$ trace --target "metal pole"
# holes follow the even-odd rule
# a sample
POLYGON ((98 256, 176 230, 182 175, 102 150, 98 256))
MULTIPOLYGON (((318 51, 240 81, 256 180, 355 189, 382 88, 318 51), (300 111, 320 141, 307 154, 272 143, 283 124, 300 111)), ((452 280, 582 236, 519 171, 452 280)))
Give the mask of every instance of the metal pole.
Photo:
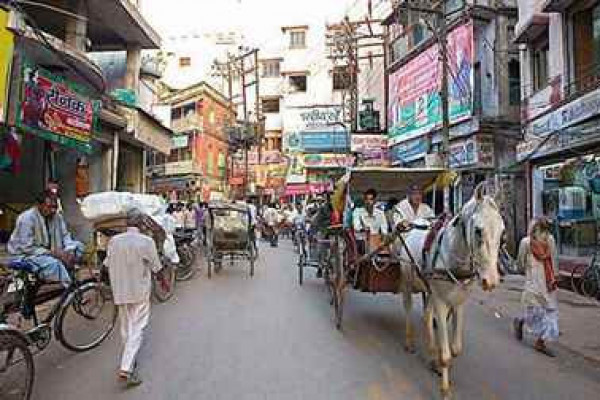
MULTIPOLYGON (((444 167, 449 168, 450 140, 450 127, 448 77, 449 71, 447 48, 447 28, 445 14, 445 2, 440 2, 441 11, 442 11, 439 19, 440 23, 439 36, 439 43, 440 53, 442 60, 441 92, 442 122, 443 147, 441 152, 443 159, 444 167)), ((450 212, 450 189, 448 186, 444 188, 444 212, 450 212)))

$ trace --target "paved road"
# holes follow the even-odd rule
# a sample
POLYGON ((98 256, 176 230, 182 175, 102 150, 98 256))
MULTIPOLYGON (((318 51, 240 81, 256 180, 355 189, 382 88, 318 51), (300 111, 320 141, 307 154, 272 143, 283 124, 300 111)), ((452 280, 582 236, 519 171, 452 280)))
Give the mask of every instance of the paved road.
MULTIPOLYGON (((158 400, 179 399, 260 400, 437 399, 438 393, 434 377, 427 368, 421 352, 415 355, 406 354, 402 347, 401 299, 388 295, 350 294, 346 309, 344 330, 340 333, 333 328, 331 311, 325 286, 310 274, 303 287, 297 285, 293 251, 285 240, 279 249, 261 248, 262 258, 254 278, 249 278, 245 265, 237 265, 208 280, 205 274, 181 285, 174 301, 154 307, 151 325, 140 361, 145 382, 141 387, 125 392, 116 385, 117 337, 113 337, 100 348, 85 354, 73 354, 55 345, 37 357, 38 376, 35 399, 64 400, 97 399, 158 400)), ((561 353, 559 359, 549 359, 514 341, 510 333, 508 319, 496 317, 483 303, 473 302, 469 307, 467 322, 466 353, 456 362, 452 375, 456 387, 454 399, 570 399, 595 399, 600 391, 600 370, 569 354, 561 353)))

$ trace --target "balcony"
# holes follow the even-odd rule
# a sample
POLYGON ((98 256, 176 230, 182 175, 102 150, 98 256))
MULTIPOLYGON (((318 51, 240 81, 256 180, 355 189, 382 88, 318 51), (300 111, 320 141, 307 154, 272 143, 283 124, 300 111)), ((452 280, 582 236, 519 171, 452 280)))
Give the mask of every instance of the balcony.
POLYGON ((74 82, 81 82, 87 86, 91 86, 97 91, 102 92, 105 86, 105 80, 101 69, 84 53, 69 45, 60 39, 49 34, 41 32, 37 35, 31 27, 23 27, 22 38, 23 38, 21 51, 32 61, 38 65, 52 72, 57 73, 74 82), (62 57, 48 50, 46 42, 52 46, 56 51, 62 53, 62 57), (68 64, 71 64, 77 68, 77 72, 74 72, 72 66, 68 64))
POLYGON ((75 1, 68 3, 57 10, 55 0, 39 0, 35 3, 22 3, 21 7, 38 23, 43 30, 63 39, 67 35, 66 28, 73 15, 83 15, 94 22, 87 24, 87 37, 91 43, 90 51, 124 50, 128 44, 138 46, 144 49, 156 49, 160 47, 160 37, 153 29, 141 14, 137 6, 131 0, 99 0, 75 1))
POLYGON ((548 0, 519 0, 519 9, 518 22, 515 28, 515 43, 527 43, 534 40, 548 30, 550 21, 547 13, 543 12, 545 4, 548 0))
POLYGON ((574 2, 575 4, 575 0, 545 0, 543 6, 543 11, 546 12, 556 12, 560 13, 565 12, 574 2))
POLYGON ((187 160, 185 161, 172 162, 159 165, 156 165, 149 167, 149 172, 158 177, 167 176, 185 175, 196 174, 200 175, 202 172, 200 165, 196 164, 193 160, 187 160))
POLYGON ((193 113, 184 117, 173 119, 171 123, 171 127, 174 132, 179 133, 187 132, 193 130, 197 130, 201 132, 203 129, 203 117, 193 113))

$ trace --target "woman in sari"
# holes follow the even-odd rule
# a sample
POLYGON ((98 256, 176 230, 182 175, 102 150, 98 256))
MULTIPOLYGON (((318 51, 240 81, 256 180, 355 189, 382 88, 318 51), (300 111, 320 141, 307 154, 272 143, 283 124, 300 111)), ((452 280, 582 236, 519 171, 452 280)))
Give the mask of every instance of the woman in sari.
POLYGON ((525 271, 526 279, 525 285, 521 300, 523 307, 523 316, 514 319, 515 334, 518 340, 523 340, 524 328, 535 337, 534 349, 551 357, 555 356, 554 352, 546 346, 548 342, 557 340, 559 335, 558 316, 557 283, 556 276, 558 268, 556 247, 547 221, 543 219, 537 219, 531 222, 528 236, 521 241, 517 261, 521 270, 525 271))

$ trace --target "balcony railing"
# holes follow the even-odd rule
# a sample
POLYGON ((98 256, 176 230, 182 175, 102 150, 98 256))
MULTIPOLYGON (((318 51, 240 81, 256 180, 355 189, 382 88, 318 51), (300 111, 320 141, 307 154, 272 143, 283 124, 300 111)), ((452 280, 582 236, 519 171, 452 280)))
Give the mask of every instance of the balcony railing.
POLYGON ((172 130, 178 133, 186 132, 192 130, 196 129, 198 130, 202 130, 203 121, 202 117, 196 114, 192 114, 187 116, 175 119, 172 120, 171 126, 172 130))

